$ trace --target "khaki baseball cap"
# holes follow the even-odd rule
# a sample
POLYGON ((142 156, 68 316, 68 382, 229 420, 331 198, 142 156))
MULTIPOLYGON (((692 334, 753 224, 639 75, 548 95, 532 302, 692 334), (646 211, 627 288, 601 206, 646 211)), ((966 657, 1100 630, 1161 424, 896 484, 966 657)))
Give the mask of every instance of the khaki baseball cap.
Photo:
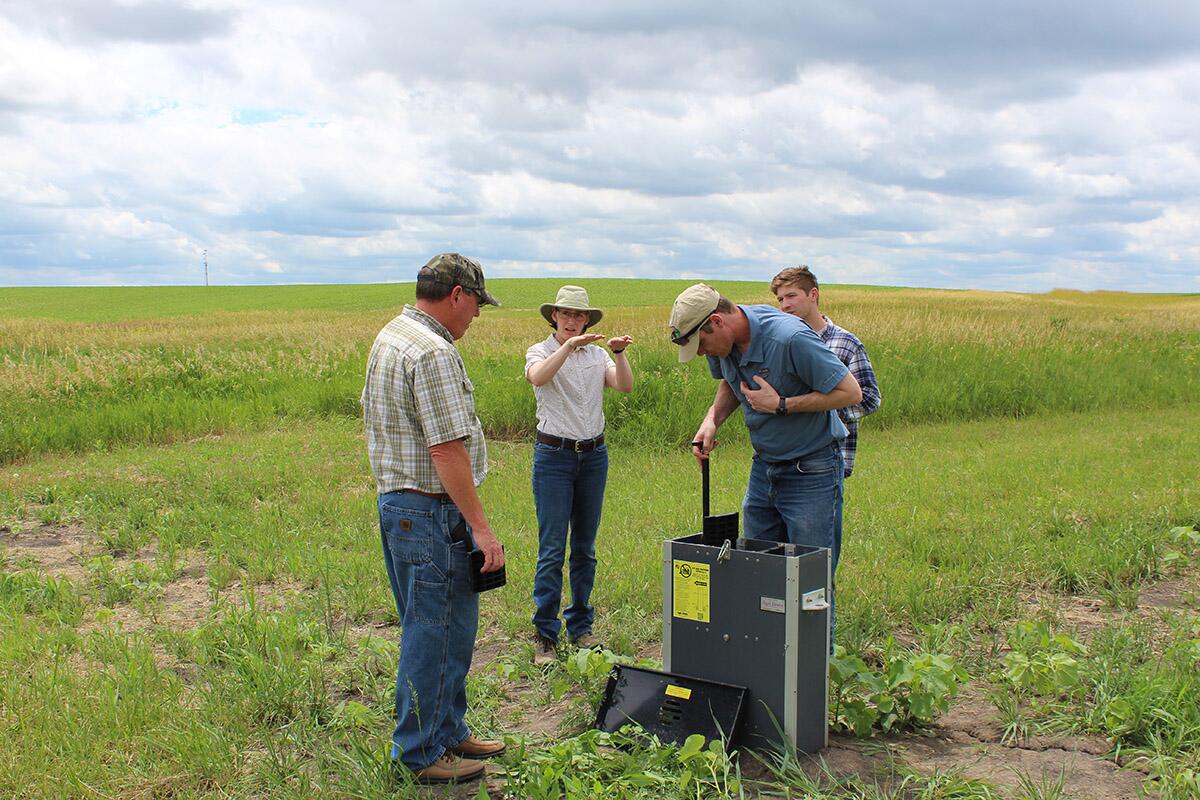
POLYGON ((675 299, 670 316, 671 341, 680 347, 679 362, 687 362, 696 356, 699 342, 698 330, 717 309, 720 298, 719 293, 708 285, 701 283, 692 286, 685 290, 675 299))
POLYGON ((418 283, 428 282, 440 284, 451 288, 456 285, 475 294, 479 299, 480 304, 489 304, 499 307, 500 303, 485 288, 483 269, 477 261, 456 253, 442 253, 432 258, 419 272, 417 278, 418 283))

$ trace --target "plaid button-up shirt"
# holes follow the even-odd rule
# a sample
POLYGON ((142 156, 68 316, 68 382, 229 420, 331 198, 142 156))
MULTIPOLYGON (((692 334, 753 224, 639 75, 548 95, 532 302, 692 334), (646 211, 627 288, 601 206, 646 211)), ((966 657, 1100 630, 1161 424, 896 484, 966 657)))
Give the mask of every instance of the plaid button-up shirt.
POLYGON ((426 492, 445 492, 428 451, 431 446, 462 438, 470 458, 475 485, 482 483, 487 471, 487 454, 483 431, 475 411, 474 390, 449 331, 434 318, 410 305, 379 332, 368 359, 365 385, 361 397, 368 454, 379 494, 411 488, 426 492))
POLYGON ((877 379, 862 342, 853 334, 839 327, 822 315, 827 325, 818 335, 825 344, 853 374, 862 389, 862 402, 841 409, 837 412, 849 431, 841 445, 844 462, 844 476, 849 477, 853 470, 856 452, 859 420, 877 410, 881 406, 882 398, 877 379))

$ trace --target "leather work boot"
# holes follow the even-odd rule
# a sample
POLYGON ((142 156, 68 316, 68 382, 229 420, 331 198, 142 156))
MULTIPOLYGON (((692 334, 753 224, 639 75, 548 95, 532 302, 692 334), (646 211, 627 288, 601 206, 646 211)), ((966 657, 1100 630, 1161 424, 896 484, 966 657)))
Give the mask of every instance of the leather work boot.
POLYGON ((474 734, 470 734, 467 738, 458 744, 450 748, 451 753, 471 759, 483 759, 497 756, 505 752, 506 746, 502 740, 485 740, 477 738, 474 734))
POLYGON ((533 664, 539 667, 548 665, 554 663, 557 659, 557 643, 539 634, 535 634, 534 641, 534 647, 533 664))
POLYGON ((602 645, 598 638, 589 632, 580 636, 571 638, 571 643, 576 647, 580 649, 601 649, 602 645))
POLYGON ((433 763, 414 772, 416 781, 421 783, 436 784, 455 782, 464 782, 478 779, 485 772, 485 766, 481 761, 463 758, 447 751, 433 763))

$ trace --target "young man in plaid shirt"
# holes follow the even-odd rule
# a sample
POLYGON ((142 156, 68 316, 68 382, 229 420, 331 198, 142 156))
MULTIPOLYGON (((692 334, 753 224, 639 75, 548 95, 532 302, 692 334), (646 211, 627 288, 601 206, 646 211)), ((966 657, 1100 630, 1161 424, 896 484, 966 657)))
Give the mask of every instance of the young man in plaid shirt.
POLYGON ((849 433, 841 444, 844 465, 844 477, 848 478, 852 473, 855 460, 859 420, 880 408, 882 398, 876 377, 864 346, 854 334, 836 325, 821 313, 818 307, 819 297, 818 281, 808 266, 785 268, 772 279, 770 286, 778 301, 781 309, 805 321, 824 343, 854 375, 862 391, 861 403, 839 409, 838 413, 849 433))

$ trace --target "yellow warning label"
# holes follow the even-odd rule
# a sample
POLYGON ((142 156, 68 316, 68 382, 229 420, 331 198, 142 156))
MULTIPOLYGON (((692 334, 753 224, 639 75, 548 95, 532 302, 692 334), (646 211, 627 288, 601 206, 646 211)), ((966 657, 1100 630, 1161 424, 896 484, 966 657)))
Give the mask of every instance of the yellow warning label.
POLYGON ((673 617, 709 623, 710 600, 709 593, 709 580, 710 568, 708 564, 686 561, 674 561, 673 598, 673 617))
POLYGON ((690 699, 692 693, 691 689, 684 687, 668 684, 665 690, 666 695, 686 700, 690 699))

